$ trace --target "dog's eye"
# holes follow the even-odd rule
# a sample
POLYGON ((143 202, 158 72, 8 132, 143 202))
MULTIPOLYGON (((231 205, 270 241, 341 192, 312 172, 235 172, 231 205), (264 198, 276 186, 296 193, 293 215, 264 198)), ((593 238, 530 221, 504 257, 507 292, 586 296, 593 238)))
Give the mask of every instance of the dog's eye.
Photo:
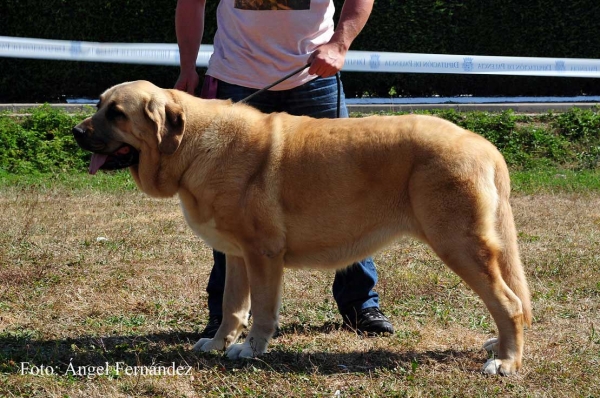
POLYGON ((107 111, 106 115, 108 119, 113 120, 119 118, 127 119, 125 113, 118 108, 112 104, 107 111))

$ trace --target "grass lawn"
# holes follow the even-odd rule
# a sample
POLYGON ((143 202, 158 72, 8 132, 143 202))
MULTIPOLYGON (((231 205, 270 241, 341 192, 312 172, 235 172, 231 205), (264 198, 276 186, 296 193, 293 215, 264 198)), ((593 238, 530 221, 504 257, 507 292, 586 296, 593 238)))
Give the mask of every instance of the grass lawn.
POLYGON ((212 264, 212 250, 196 237, 185 224, 176 199, 155 200, 137 191, 128 172, 100 173, 94 177, 83 174, 90 156, 75 146, 70 129, 85 115, 69 115, 42 105, 28 116, 0 115, 0 396, 51 397, 287 397, 310 396, 341 397, 509 397, 600 397, 600 108, 541 115, 441 112, 436 114, 485 136, 502 151, 511 169, 514 210, 523 262, 533 296, 534 325, 525 332, 524 368, 513 377, 490 377, 479 373, 487 356, 481 344, 498 331, 480 299, 423 244, 407 238, 376 254, 381 305, 397 330, 393 337, 363 338, 343 329, 331 291, 333 273, 309 270, 286 271, 281 316, 282 335, 272 341, 268 354, 254 360, 232 362, 217 353, 204 354, 191 351, 207 319, 205 287, 212 264))
POLYGON ((393 337, 363 338, 344 330, 330 291, 334 273, 309 270, 286 272, 281 319, 282 335, 273 341, 267 354, 256 360, 232 362, 218 354, 201 354, 190 351, 207 317, 205 286, 211 266, 211 250, 186 227, 176 199, 154 200, 135 190, 127 174, 63 177, 33 177, 17 180, 3 176, 0 186, 0 396, 102 397, 111 396, 191 397, 222 396, 340 396, 344 397, 419 396, 476 397, 480 396, 597 397, 600 380, 600 192, 597 171, 584 176, 554 171, 512 174, 516 190, 512 200, 519 235, 522 258, 533 295, 534 325, 527 330, 523 370, 515 377, 488 377, 479 372, 487 356, 480 345, 497 331, 480 299, 426 247, 412 239, 404 240, 375 255, 380 280, 377 286, 383 309, 397 329, 393 337))

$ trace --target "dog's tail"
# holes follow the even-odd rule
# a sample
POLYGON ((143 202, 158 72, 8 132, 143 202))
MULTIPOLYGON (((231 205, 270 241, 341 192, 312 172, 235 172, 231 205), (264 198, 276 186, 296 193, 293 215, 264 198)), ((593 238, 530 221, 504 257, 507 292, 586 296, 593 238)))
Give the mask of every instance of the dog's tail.
POLYGON ((499 263, 502 277, 508 286, 521 300, 523 313, 523 319, 526 325, 531 326, 532 320, 532 314, 530 293, 520 258, 517 240, 517 234, 512 209, 509 201, 510 193, 510 179, 507 168, 503 160, 496 166, 495 183, 499 197, 499 201, 496 220, 496 224, 497 232, 502 244, 498 261, 499 263))

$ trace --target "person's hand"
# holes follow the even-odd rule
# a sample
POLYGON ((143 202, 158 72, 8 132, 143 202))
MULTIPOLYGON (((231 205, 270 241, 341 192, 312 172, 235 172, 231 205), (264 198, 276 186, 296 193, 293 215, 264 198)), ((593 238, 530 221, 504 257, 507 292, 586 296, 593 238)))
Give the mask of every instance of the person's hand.
POLYGON ((307 62, 311 64, 309 68, 308 73, 312 75, 317 75, 323 77, 329 77, 334 75, 341 70, 345 62, 346 50, 341 47, 340 45, 332 43, 328 43, 318 47, 310 56, 307 62))
POLYGON ((199 83, 199 76, 195 69, 185 72, 181 71, 178 79, 175 84, 174 88, 188 93, 194 95, 199 83))

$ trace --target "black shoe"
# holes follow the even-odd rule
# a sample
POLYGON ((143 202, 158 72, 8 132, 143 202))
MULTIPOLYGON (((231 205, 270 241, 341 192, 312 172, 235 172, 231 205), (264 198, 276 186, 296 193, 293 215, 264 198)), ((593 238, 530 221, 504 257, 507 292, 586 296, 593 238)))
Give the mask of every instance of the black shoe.
POLYGON ((388 319, 381 311, 378 307, 370 307, 364 309, 357 313, 343 315, 344 325, 359 334, 364 334, 368 336, 374 336, 386 334, 394 334, 394 328, 388 319))
POLYGON ((218 316, 210 315, 209 318, 207 325, 206 325, 204 330, 200 333, 200 338, 214 338, 215 335, 222 322, 222 318, 218 316))

